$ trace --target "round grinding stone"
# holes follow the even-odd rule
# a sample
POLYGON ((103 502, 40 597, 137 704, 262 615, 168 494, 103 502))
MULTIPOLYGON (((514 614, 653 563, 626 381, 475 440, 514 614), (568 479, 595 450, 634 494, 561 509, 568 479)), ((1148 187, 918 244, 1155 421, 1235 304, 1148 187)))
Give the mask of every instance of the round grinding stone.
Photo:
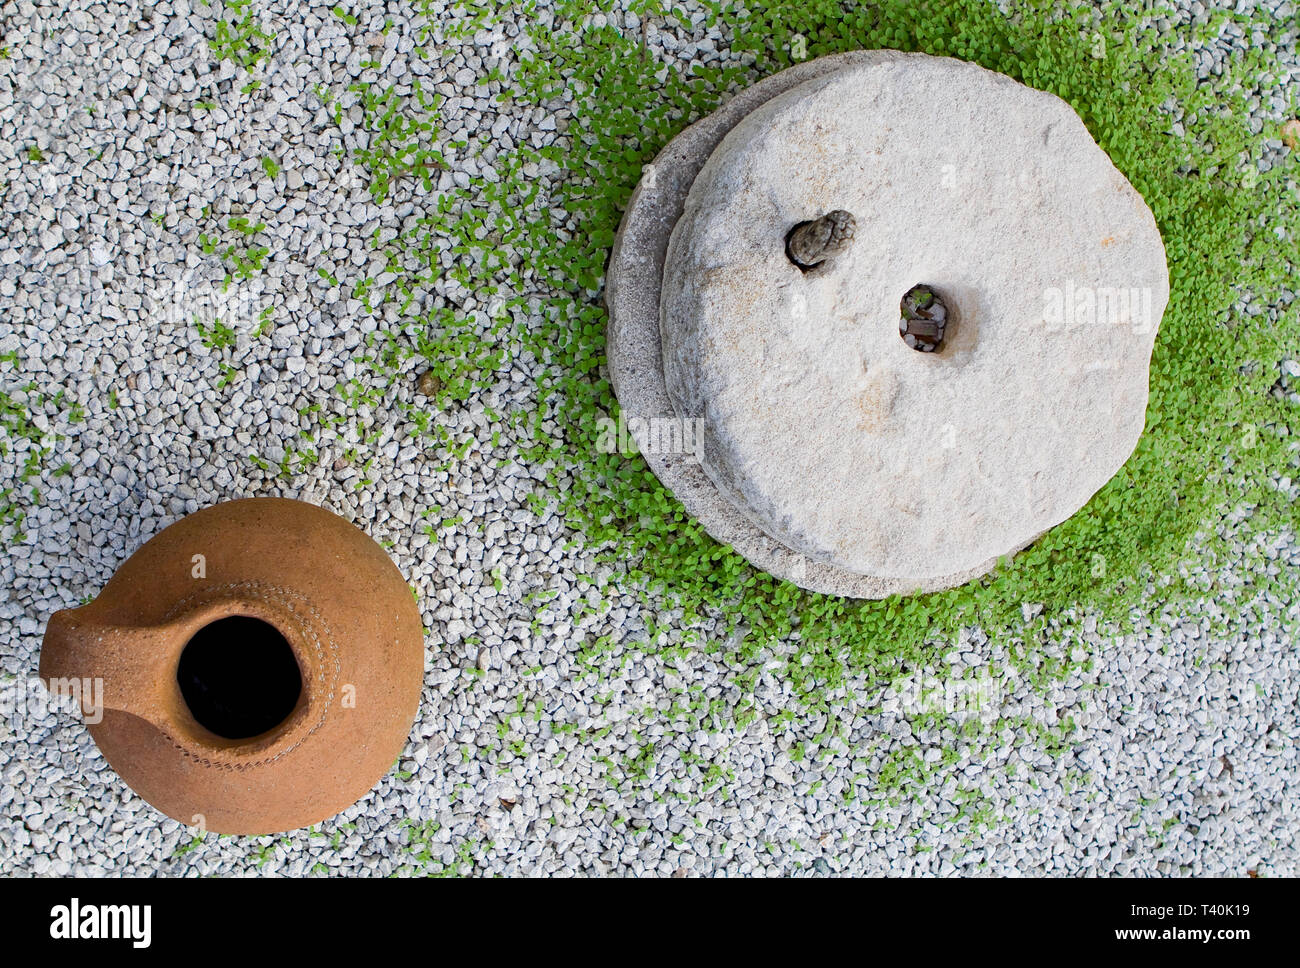
MULTIPOLYGON (((774 550, 763 558, 804 586, 865 596, 955 584, 979 573, 1077 511, 1126 461, 1144 427, 1149 358, 1169 292, 1163 246, 1151 212, 1064 101, 968 63, 923 55, 893 54, 842 60, 760 103, 734 122, 694 179, 664 255, 658 314, 663 385, 674 415, 701 428, 698 467, 732 511, 781 547, 825 569, 814 582, 774 550), (851 239, 817 266, 795 263, 786 247, 793 229, 833 212, 852 215, 851 239), (917 312, 916 286, 933 295, 917 312)), ((617 314, 618 264, 611 268, 611 316, 617 314)), ((626 373, 628 366, 611 340, 611 370, 626 373)))

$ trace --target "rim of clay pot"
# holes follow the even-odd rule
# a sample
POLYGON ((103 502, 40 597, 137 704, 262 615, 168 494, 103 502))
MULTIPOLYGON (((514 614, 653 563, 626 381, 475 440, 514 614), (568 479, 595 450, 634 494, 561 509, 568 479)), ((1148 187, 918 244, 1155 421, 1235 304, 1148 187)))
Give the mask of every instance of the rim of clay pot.
POLYGON ((168 627, 174 631, 174 637, 164 658, 165 702, 171 713, 170 721, 153 723, 180 748, 201 761, 247 767, 270 755, 281 754, 303 739, 315 720, 323 718, 321 692, 317 679, 319 662, 300 631, 281 610, 264 602, 244 601, 236 598, 222 603, 213 603, 196 608, 168 627), (279 723, 268 730, 250 737, 231 738, 218 735, 198 721, 183 694, 177 675, 181 656, 195 636, 203 629, 224 618, 247 617, 265 622, 283 637, 297 663, 302 686, 293 707, 279 723))
POLYGON ((257 598, 231 586, 229 597, 219 594, 225 586, 220 586, 211 600, 196 604, 184 601, 172 610, 180 614, 158 630, 168 635, 168 648, 159 661, 165 682, 164 707, 169 716, 145 717, 182 751, 202 765, 243 769, 266 765, 291 751, 324 723, 334 692, 329 656, 334 644, 317 616, 311 618, 284 590, 262 585, 256 589, 257 598), (196 634, 213 623, 231 617, 245 617, 263 621, 283 637, 297 664, 301 681, 300 693, 293 707, 280 723, 259 735, 243 738, 226 738, 200 724, 183 695, 176 675, 181 655, 196 634))

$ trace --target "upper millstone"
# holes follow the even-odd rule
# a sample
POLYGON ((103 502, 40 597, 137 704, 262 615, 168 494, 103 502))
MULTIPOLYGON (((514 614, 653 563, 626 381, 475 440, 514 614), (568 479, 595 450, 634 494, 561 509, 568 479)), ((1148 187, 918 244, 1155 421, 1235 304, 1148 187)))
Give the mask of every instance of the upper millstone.
POLYGON ((664 377, 677 414, 704 421, 703 468, 725 497, 766 533, 794 551, 853 573, 919 581, 968 569, 1022 546, 1081 507, 1124 464, 1144 426, 1149 358, 1169 292, 1163 245, 1150 211, 1065 102, 968 63, 923 55, 901 55, 802 83, 751 112, 724 138, 695 180, 667 252, 660 307, 664 377), (791 253, 795 230, 835 211, 852 212, 851 244, 815 244, 791 253), (794 255, 830 256, 809 267, 794 255))

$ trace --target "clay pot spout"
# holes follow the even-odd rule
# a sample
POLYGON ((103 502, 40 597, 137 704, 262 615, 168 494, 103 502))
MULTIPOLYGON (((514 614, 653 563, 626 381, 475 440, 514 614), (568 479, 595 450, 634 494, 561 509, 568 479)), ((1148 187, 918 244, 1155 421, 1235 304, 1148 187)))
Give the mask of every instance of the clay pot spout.
POLYGON ((125 627, 106 625, 95 621, 89 616, 90 606, 56 612, 49 620, 43 641, 39 667, 39 676, 53 694, 77 696, 81 700, 82 711, 88 722, 98 722, 105 709, 129 713, 157 725, 162 723, 166 712, 166 677, 162 658, 172 651, 178 631, 170 625, 150 627, 125 627))

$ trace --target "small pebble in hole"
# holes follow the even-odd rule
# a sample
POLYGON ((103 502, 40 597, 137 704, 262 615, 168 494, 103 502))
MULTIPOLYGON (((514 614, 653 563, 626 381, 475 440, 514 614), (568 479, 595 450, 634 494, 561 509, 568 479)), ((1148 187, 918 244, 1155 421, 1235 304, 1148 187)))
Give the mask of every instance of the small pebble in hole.
POLYGON ((816 219, 797 223, 787 234, 785 240, 785 250, 788 259, 805 273, 844 253, 853 241, 856 228, 855 216, 844 210, 836 209, 816 219))
POLYGON ((915 285, 905 294, 900 304, 901 318, 899 326, 900 336, 909 347, 920 352, 934 352, 942 346, 948 315, 945 303, 936 291, 928 285, 915 285))

